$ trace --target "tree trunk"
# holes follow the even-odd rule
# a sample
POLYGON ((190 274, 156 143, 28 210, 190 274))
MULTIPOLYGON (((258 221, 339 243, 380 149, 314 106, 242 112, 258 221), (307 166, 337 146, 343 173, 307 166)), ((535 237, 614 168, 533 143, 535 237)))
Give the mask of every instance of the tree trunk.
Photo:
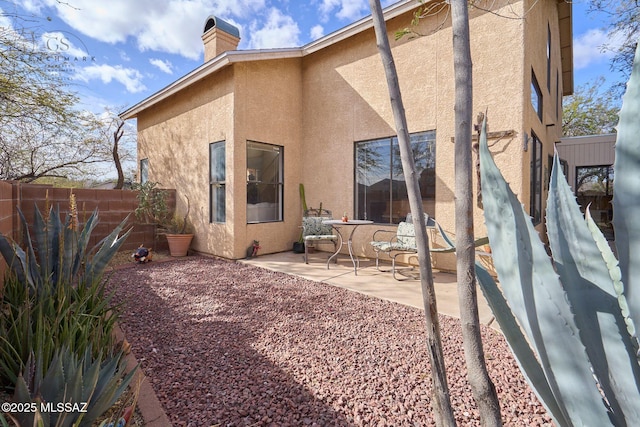
POLYGON ((470 48, 469 23, 467 0, 451 0, 455 87, 455 218, 457 283, 465 358, 469 380, 480 414, 482 426, 501 426, 500 406, 494 386, 487 372, 480 332, 475 273, 475 259, 473 209, 472 173, 473 169, 471 141, 472 137, 472 66, 470 48))
POLYGON ((124 131, 123 127, 124 127, 125 122, 121 120, 113 134, 114 138, 113 151, 112 149, 113 157, 118 176, 116 185, 113 189, 122 189, 124 186, 124 174, 118 150, 119 142, 123 135, 124 131))
POLYGON ((456 426, 451 405, 444 361, 430 256, 428 239, 417 175, 415 167, 401 94, 396 70, 387 34, 386 25, 379 0, 369 0, 376 36, 377 44, 385 71, 396 126, 403 169, 416 236, 421 284, 427 331, 427 346, 431 363, 432 381, 432 406, 437 426, 456 426))

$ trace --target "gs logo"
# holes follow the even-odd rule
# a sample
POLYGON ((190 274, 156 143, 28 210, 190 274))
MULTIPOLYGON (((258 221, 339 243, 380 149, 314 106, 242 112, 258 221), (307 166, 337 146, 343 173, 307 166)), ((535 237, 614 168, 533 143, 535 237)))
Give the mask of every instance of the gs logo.
POLYGON ((69 50, 71 46, 69 40, 60 34, 55 34, 53 35, 48 35, 45 41, 45 45, 47 49, 53 52, 65 52, 69 50))

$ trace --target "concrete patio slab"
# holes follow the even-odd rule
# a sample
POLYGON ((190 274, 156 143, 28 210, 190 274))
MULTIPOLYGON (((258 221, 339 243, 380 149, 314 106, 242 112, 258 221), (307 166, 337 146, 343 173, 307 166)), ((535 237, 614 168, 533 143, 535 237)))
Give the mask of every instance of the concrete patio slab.
MULTIPOLYGON (((290 251, 265 255, 238 261, 243 263, 298 276, 311 280, 325 283, 387 300, 422 309, 424 309, 420 280, 409 278, 403 281, 395 280, 390 272, 381 272, 376 269, 374 260, 362 259, 356 276, 354 272, 353 265, 348 255, 342 254, 338 255, 338 264, 331 263, 328 270, 326 261, 329 254, 325 252, 318 252, 309 256, 309 264, 305 264, 302 255, 290 251)), ((460 317, 456 278, 455 274, 434 270, 434 278, 438 312, 442 314, 458 318, 460 317)), ((480 323, 498 328, 491 311, 480 289, 478 289, 478 304, 480 323)), ((385 263, 384 267, 390 266, 385 263)))

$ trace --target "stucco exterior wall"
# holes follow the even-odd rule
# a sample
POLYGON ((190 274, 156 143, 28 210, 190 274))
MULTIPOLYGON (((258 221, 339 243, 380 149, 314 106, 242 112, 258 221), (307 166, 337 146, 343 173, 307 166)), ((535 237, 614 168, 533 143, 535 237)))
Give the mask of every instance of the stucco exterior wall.
MULTIPOLYGON (((176 189, 176 212, 182 215, 186 210, 187 196, 190 204, 190 218, 196 231, 192 246, 195 250, 230 258, 234 258, 234 224, 231 216, 226 223, 209 223, 209 143, 226 141, 226 153, 227 165, 232 165, 234 160, 234 90, 233 69, 227 68, 212 76, 203 80, 161 103, 141 113, 138 117, 138 159, 149 158, 149 180, 159 182, 161 187, 176 189)), ((227 204, 228 212, 234 212, 234 195, 236 188, 230 179, 227 183, 227 204)))
MULTIPOLYGON (((528 12, 524 21, 525 28, 524 73, 525 80, 523 86, 525 92, 524 107, 524 125, 523 130, 530 138, 533 132, 541 140, 543 148, 542 158, 543 166, 542 175, 543 179, 542 212, 546 207, 546 200, 548 193, 548 179, 550 173, 548 159, 553 155, 554 143, 560 140, 562 133, 561 119, 562 115, 561 97, 564 89, 561 72, 561 54, 559 46, 560 31, 558 24, 558 8, 557 3, 553 1, 537 2, 533 0, 525 0, 523 5, 528 12), (542 119, 539 118, 530 101, 531 97, 531 69, 535 74, 542 92, 543 106, 543 112, 542 119), (547 43, 549 30, 551 34, 551 72, 549 77, 547 71, 547 43)), ((522 185, 519 192, 520 198, 528 209, 530 197, 531 164, 533 152, 529 137, 529 147, 522 160, 522 185)), ((544 225, 542 221, 536 228, 543 231, 544 225)), ((516 187, 511 187, 516 191, 516 187)))
MULTIPOLYGON (((266 51, 254 59, 230 59, 228 63, 206 78, 138 114, 139 159, 149 158, 149 179, 177 189, 177 211, 182 212, 189 196, 196 233, 193 249, 229 258, 242 258, 254 239, 260 241, 262 254, 289 250, 299 235, 302 211, 297 185, 305 184, 307 205, 332 210, 336 218, 344 212, 353 218, 355 193, 354 150, 357 141, 394 136, 396 131, 384 72, 371 28, 298 56, 285 52, 277 59, 266 51), (284 216, 281 222, 246 224, 246 141, 284 146, 284 216), (209 143, 226 140, 227 172, 227 216, 225 224, 209 224, 209 143)), ((531 150, 524 151, 524 140, 533 130, 545 145, 544 164, 554 141, 559 140, 560 118, 555 115, 555 104, 563 82, 556 83, 560 58, 556 0, 497 1, 485 2, 493 12, 470 8, 470 27, 473 68, 474 116, 482 112, 488 115, 488 131, 496 135, 507 132, 508 136, 490 138, 489 145, 501 170, 528 210, 531 150), (530 102, 531 70, 533 66, 544 94, 544 120, 540 122, 530 102), (547 23, 551 24, 553 44, 551 94, 547 88, 546 72, 547 23)), ((416 31, 424 36, 395 40, 395 31, 410 26, 413 15, 409 12, 387 21, 410 133, 436 130, 436 204, 427 212, 436 218, 448 233, 454 236, 454 73, 450 14, 445 10, 421 20, 416 31)), ((355 254, 374 257, 368 244, 375 229, 394 226, 376 224, 359 228, 354 239, 355 254)), ((455 255, 436 255, 436 268, 455 269, 455 255)), ((476 236, 486 235, 481 209, 474 210, 476 236)))
MULTIPOLYGON (((307 202, 315 207, 321 202, 339 215, 345 211, 352 217, 354 208, 354 142, 396 135, 384 71, 375 43, 374 31, 370 31, 304 58, 304 132, 303 145, 304 181, 307 188, 307 202)), ((416 31, 426 36, 412 39, 407 37, 394 42, 394 31, 410 25, 411 13, 387 22, 410 133, 436 129, 436 210, 428 213, 436 218, 450 234, 454 235, 455 226, 454 207, 454 94, 452 38, 450 20, 444 12, 421 21, 416 31)), ((523 21, 504 18, 521 12, 515 4, 491 14, 475 10, 471 15, 472 58, 474 66, 474 113, 487 112, 490 132, 514 130, 515 136, 498 141, 493 149, 506 177, 519 190, 522 186, 522 159, 523 99, 527 100, 523 86, 523 21), (496 48, 496 27, 501 27, 500 47, 496 48)), ((361 226, 354 238, 356 253, 368 256, 374 256, 369 244, 372 232, 381 225, 361 226)), ((437 255, 436 262, 441 269, 455 268, 453 255, 437 255)), ((482 210, 476 209, 474 219, 478 236, 484 233, 482 210)))
POLYGON ((297 240, 300 232, 301 203, 298 188, 301 181, 301 172, 306 165, 301 161, 302 119, 301 103, 302 97, 300 59, 287 59, 234 64, 234 71, 236 84, 234 125, 236 129, 234 145, 235 159, 233 165, 233 179, 235 183, 233 197, 238 203, 234 203, 233 217, 226 220, 236 223, 234 237, 235 243, 234 258, 242 258, 254 240, 258 240, 261 246, 260 253, 269 253, 290 250, 293 242, 297 240), (247 196, 246 153, 247 140, 276 145, 284 147, 284 172, 283 221, 279 222, 255 223, 247 224, 246 205, 247 196))

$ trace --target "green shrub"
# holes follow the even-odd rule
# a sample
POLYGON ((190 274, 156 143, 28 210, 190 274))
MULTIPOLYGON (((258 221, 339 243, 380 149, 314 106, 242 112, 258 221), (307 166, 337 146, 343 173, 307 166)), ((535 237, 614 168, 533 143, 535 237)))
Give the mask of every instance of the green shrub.
POLYGON ((0 315, 0 366, 2 374, 2 383, 6 386, 14 385, 31 352, 43 355, 43 368, 46 370, 56 351, 63 347, 82 355, 87 349, 92 348, 95 358, 101 353, 111 354, 115 346, 113 330, 118 317, 117 307, 112 304, 111 295, 106 292, 104 282, 98 281, 77 287, 65 286, 54 286, 47 281, 37 290, 32 291, 10 274, 6 280, 0 315))

